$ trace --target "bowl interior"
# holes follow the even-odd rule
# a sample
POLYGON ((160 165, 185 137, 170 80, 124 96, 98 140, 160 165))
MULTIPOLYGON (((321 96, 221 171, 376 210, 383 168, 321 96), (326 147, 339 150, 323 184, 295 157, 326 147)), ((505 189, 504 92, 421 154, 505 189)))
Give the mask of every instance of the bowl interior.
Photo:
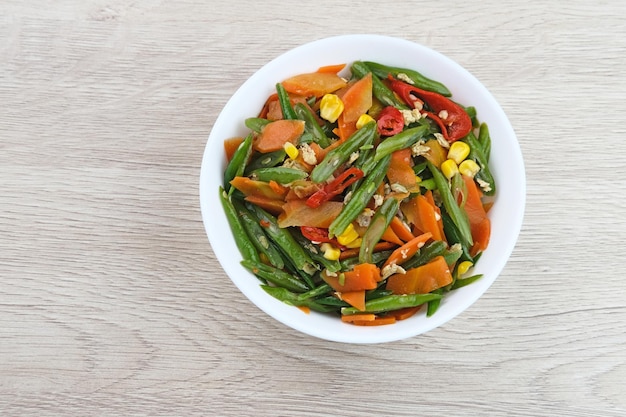
MULTIPOLYGON (((503 269, 514 247, 522 224, 525 202, 525 173, 521 151, 511 124, 495 99, 477 79, 454 61, 426 47, 406 40, 376 35, 347 35, 314 41, 291 50, 269 62, 243 83, 227 103, 212 128, 203 156, 200 180, 200 201, 204 225, 213 250, 226 273, 245 296, 267 314, 286 325, 309 335, 332 341, 354 343, 377 343, 398 340, 417 335, 441 325, 457 315, 474 303, 491 285, 503 269), (497 194, 489 215, 492 225, 491 242, 474 269, 476 274, 484 274, 483 278, 473 284, 451 292, 445 296, 437 313, 429 318, 422 313, 392 325, 369 327, 355 326, 343 323, 337 318, 313 312, 306 314, 271 297, 262 290, 257 279, 240 265, 241 258, 220 203, 218 193, 226 163, 223 148, 224 139, 248 134, 243 120, 257 114, 268 96, 273 93, 275 84, 292 75, 314 71, 321 66, 342 63, 349 64, 356 60, 367 60, 418 70, 426 76, 445 83, 452 92, 454 101, 476 107, 479 120, 489 123, 492 140, 490 166, 498 186, 497 194)), ((231 303, 244 302, 240 297, 231 303)))

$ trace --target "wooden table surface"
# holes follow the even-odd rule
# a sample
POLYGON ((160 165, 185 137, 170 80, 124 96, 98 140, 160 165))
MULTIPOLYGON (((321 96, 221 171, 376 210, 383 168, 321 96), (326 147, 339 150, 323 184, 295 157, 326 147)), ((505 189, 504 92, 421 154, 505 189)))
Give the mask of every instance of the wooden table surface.
POLYGON ((164 2, 107 0, 0 1, 0 414, 4 416, 74 415, 79 416, 388 416, 626 416, 626 278, 624 274, 626 187, 626 2, 606 1, 359 2, 201 1, 164 2), (264 63, 296 45, 324 37, 350 33, 374 33, 402 37, 436 49, 463 65, 489 88, 508 115, 518 135, 527 170, 527 209, 519 241, 503 273, 485 295, 466 312, 439 328, 418 337, 380 345, 349 345, 322 341, 296 332, 264 315, 237 290, 219 266, 206 237, 199 210, 198 186, 201 158, 209 132, 221 108, 242 82, 264 63))

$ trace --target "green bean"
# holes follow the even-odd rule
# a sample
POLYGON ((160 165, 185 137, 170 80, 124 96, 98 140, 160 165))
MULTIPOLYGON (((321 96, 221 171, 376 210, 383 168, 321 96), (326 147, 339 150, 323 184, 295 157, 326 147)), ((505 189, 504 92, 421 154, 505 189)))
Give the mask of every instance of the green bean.
POLYGON ((317 122, 314 115, 308 107, 302 103, 297 103, 294 107, 294 111, 299 119, 305 121, 305 131, 313 136, 313 141, 319 144, 323 148, 327 148, 330 144, 330 140, 327 136, 324 131, 321 127, 317 122))
POLYGON ((448 214, 443 210, 441 214, 445 234, 448 241, 449 245, 457 244, 461 245, 461 254, 459 260, 466 261, 475 262, 470 254, 470 247, 464 244, 462 239, 460 236, 458 229, 448 214))
POLYGON ((250 133, 239 146, 235 152, 224 173, 224 179, 223 188, 230 194, 232 189, 230 182, 237 176, 243 175, 247 162, 252 152, 252 143, 253 137, 250 133))
POLYGON ((219 189, 220 200, 226 215, 229 224, 232 231, 235 242, 244 260, 261 261, 257 251, 239 220, 237 213, 229 197, 221 186, 219 189))
MULTIPOLYGON (((397 97, 390 88, 383 84, 379 77, 372 73, 373 89, 373 95, 385 106, 393 106, 399 109, 409 109, 409 107, 399 99, 397 97)), ((362 78, 372 72, 364 62, 360 61, 355 61, 351 67, 351 71, 354 76, 358 78, 362 78)))
POLYGON ((315 311, 326 313, 334 310, 334 309, 320 304, 314 300, 308 299, 299 299, 298 295, 284 288, 265 285, 261 285, 262 289, 270 295, 278 300, 290 305, 298 307, 307 307, 315 311))
MULTIPOLYGON (((389 257, 392 254, 393 250, 387 250, 383 251, 375 252, 372 255, 372 263, 377 264, 381 264, 385 262, 389 257)), ((340 261, 341 269, 342 271, 350 270, 360 263, 358 256, 349 258, 340 261)))
POLYGON ((360 147, 373 142, 376 132, 376 122, 369 122, 350 136, 345 142, 328 152, 324 158, 312 171, 310 177, 313 182, 320 183, 326 181, 335 171, 339 166, 347 161, 354 152, 358 151, 360 147))
POLYGON ((254 205, 248 205, 249 208, 252 208, 252 212, 258 217, 260 221, 266 224, 265 231, 268 236, 283 252, 298 270, 303 271, 311 276, 316 270, 314 263, 308 253, 296 242, 294 238, 287 229, 280 228, 275 217, 258 206, 254 205))
POLYGON ((348 226, 363 210, 367 205, 386 175, 387 170, 390 164, 391 154, 378 161, 377 163, 367 177, 367 178, 353 194, 349 201, 342 209, 340 213, 329 226, 329 233, 332 237, 341 234, 348 226))
POLYGON ((295 292, 302 293, 309 290, 309 287, 297 277, 282 270, 265 264, 259 261, 255 262, 249 260, 245 260, 240 263, 247 269, 250 270, 253 274, 258 276, 275 285, 295 292))
POLYGON ((283 119, 290 120, 294 120, 298 118, 292 106, 287 92, 284 87, 281 83, 276 83, 276 89, 281 110, 283 115, 283 119))
POLYGON ((260 168, 251 172, 250 175, 261 181, 269 182, 270 181, 275 181, 281 184, 288 184, 294 181, 304 179, 309 175, 304 171, 294 168, 280 167, 271 167, 267 168, 260 168))
POLYGON ((419 186, 427 190, 434 190, 437 188, 435 182, 433 178, 428 178, 419 182, 419 186))
POLYGON ((478 141, 481 145, 485 158, 485 162, 489 163, 491 148, 491 139, 488 125, 484 122, 480 124, 479 130, 478 141))
POLYGON ((389 226, 399 207, 400 201, 395 198, 387 198, 373 216, 369 225, 363 237, 359 253, 359 261, 362 263, 371 263, 374 247, 380 240, 385 231, 389 226))
POLYGON ((477 111, 475 107, 471 106, 466 107, 460 106, 463 107, 470 118, 472 122, 472 126, 475 128, 479 126, 479 123, 477 117, 477 111))
POLYGON ((383 157, 390 154, 395 151, 407 148, 414 144, 428 133, 428 126, 424 125, 407 129, 406 129, 399 133, 383 140, 376 149, 376 152, 374 156, 374 161, 378 161, 383 157))
POLYGON ((282 269, 284 266, 284 261, 281 253, 277 250, 275 246, 271 244, 263 228, 259 223, 258 219, 245 207, 243 203, 233 198, 232 203, 241 222, 244 229, 247 233, 252 243, 256 248, 258 253, 264 254, 272 265, 277 268, 282 269))
POLYGON ((336 310, 338 308, 351 306, 346 302, 344 301, 339 299, 335 296, 329 295, 331 296, 328 296, 316 299, 315 302, 322 305, 332 307, 336 310))
POLYGON ((477 274, 479 275, 475 275, 465 278, 460 278, 456 280, 451 289, 457 289, 463 287, 472 283, 478 280, 484 276, 481 274, 477 274))
POLYGON ((463 245, 471 246, 473 242, 469 221, 466 212, 458 206, 450 190, 447 180, 438 168, 429 161, 428 162, 428 167, 432 174, 444 207, 446 211, 450 216, 453 222, 457 226, 463 245))
POLYGON ((365 296, 366 296, 366 300, 372 300, 393 294, 392 290, 388 290, 383 286, 385 285, 382 285, 377 288, 372 290, 366 291, 365 296))
POLYGON ((470 146, 470 152, 467 158, 474 160, 479 165, 480 169, 475 177, 478 180, 487 184, 487 188, 480 185, 484 194, 490 196, 494 195, 496 191, 496 185, 493 177, 490 171, 486 157, 480 144, 474 134, 471 131, 466 137, 462 139, 465 142, 470 146))
POLYGON ((267 153, 261 153, 256 157, 252 159, 248 165, 245 170, 245 174, 248 175, 253 171, 262 168, 267 168, 274 167, 280 164, 284 161, 286 156, 286 152, 282 149, 267 153))
POLYGON ((392 67, 373 62, 366 61, 365 64, 374 74, 383 79, 387 78, 388 74, 390 74, 397 79, 399 74, 405 74, 412 82, 411 84, 421 89, 431 91, 448 97, 452 95, 451 93, 445 85, 439 82, 426 77, 420 73, 414 70, 396 67, 392 67))
POLYGON ((321 285, 299 295, 298 298, 300 300, 315 298, 325 294, 331 291, 333 291, 332 287, 325 283, 321 284, 321 285))
POLYGON ((444 253, 443 256, 447 264, 450 266, 454 265, 459 259, 462 256, 463 252, 462 247, 460 244, 456 244, 448 247, 444 253))
POLYGON ((294 228, 292 235, 297 242, 306 250, 314 261, 320 264, 330 272, 337 272, 341 270, 341 263, 337 260, 329 260, 324 257, 313 243, 302 235, 301 232, 294 228))
MULTIPOLYGON (((440 299, 432 300, 428 302, 427 309, 427 314, 426 312, 427 317, 430 317, 435 314, 439 307, 441 302, 441 297, 440 299)), ((435 290, 431 293, 438 294, 443 294, 443 290, 441 288, 439 289, 435 290)))
POLYGON ((440 299, 443 295, 430 293, 428 294, 417 294, 395 295, 390 295, 374 299, 375 300, 366 301, 365 306, 365 310, 360 310, 353 307, 346 307, 341 309, 341 313, 344 315, 350 315, 362 313, 380 313, 411 307, 415 307, 436 299, 440 299))
POLYGON ((247 118, 244 123, 245 123, 246 127, 258 133, 261 133, 263 129, 267 124, 271 123, 271 121, 267 119, 256 117, 250 117, 252 118, 247 118))
POLYGON ((445 253, 447 246, 445 242, 440 240, 436 240, 429 243, 424 246, 412 257, 403 263, 402 267, 406 270, 418 267, 423 265, 429 262, 438 256, 441 256, 445 253))

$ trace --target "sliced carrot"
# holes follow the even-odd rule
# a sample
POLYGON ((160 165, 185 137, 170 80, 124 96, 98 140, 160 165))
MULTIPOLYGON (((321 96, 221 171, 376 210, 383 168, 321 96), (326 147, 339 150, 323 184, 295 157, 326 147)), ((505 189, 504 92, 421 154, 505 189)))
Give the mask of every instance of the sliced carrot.
POLYGON ((427 232, 414 238, 393 251, 392 253, 386 261, 383 266, 383 268, 393 264, 400 265, 415 255, 420 248, 432 237, 431 233, 427 232))
POLYGON ((272 214, 276 216, 280 215, 283 211, 283 207, 284 203, 282 200, 274 199, 269 198, 261 196, 250 195, 245 197, 245 200, 253 204, 262 208, 272 214))
MULTIPOLYGON (((341 252, 340 256, 340 260, 342 260, 358 256, 360 249, 358 248, 350 248, 352 249, 347 249, 341 252)), ((398 245, 390 242, 380 242, 375 245, 373 252, 378 252, 392 249, 398 245)))
POLYGON ((347 140, 353 133, 357 131, 356 121, 347 121, 343 112, 339 117, 337 121, 338 125, 337 129, 337 134, 342 142, 347 140))
POLYGON ((467 189, 467 196, 464 208, 468 216, 471 231, 474 244, 469 253, 473 256, 479 252, 487 248, 490 238, 491 226, 481 199, 481 193, 473 178, 466 176, 462 176, 467 189))
POLYGON ((304 131, 305 122, 301 120, 277 120, 267 124, 253 142, 253 148, 259 152, 264 153, 280 150, 288 142, 295 144, 304 131))
POLYGON ((394 216, 391 222, 390 227, 398 237, 400 239, 405 242, 409 241, 415 237, 411 232, 407 225, 398 217, 394 216))
POLYGON ((399 320, 404 320, 414 315, 420 310, 422 306, 420 305, 421 306, 403 308, 403 309, 392 311, 391 310, 388 314, 396 318, 396 320, 401 321, 399 320))
POLYGON ((334 201, 327 201, 318 207, 314 208, 309 207, 304 200, 291 200, 285 202, 282 208, 283 212, 278 218, 279 227, 283 228, 293 226, 307 226, 324 228, 328 228, 332 222, 340 213, 344 206, 342 202, 334 201))
POLYGON ((416 224, 421 231, 425 233, 429 232, 434 240, 443 240, 438 222, 442 220, 440 216, 438 221, 435 209, 424 195, 419 195, 416 197, 416 201, 419 217, 419 224, 416 224))
POLYGON ((306 314, 310 314, 310 310, 311 311, 309 307, 305 306, 298 306, 298 308, 306 314))
POLYGON ((388 315, 390 316, 381 317, 377 317, 372 321, 355 321, 351 322, 355 325, 366 326, 373 326, 384 325, 393 324, 397 321, 395 317, 388 315))
POLYGON ((397 235, 391 226, 388 226, 381 237, 381 240, 384 241, 392 243, 397 245, 401 245, 404 243, 397 235))
POLYGON ((449 268, 443 256, 438 256, 428 263, 424 265, 406 271, 406 274, 394 274, 387 279, 386 288, 397 294, 426 294, 452 283, 452 276, 449 268))
POLYGON ((332 276, 325 273, 321 274, 323 280, 335 290, 342 293, 349 292, 375 289, 380 278, 380 271, 375 264, 364 263, 356 265, 353 269, 342 273, 344 277, 336 276, 332 276))
POLYGON ((437 223, 440 233, 441 240, 445 241, 447 244, 447 239, 444 230, 443 225, 443 221, 441 215, 441 211, 439 207, 435 203, 433 194, 431 190, 427 190, 424 195, 435 211, 436 215, 437 223))
POLYGON ((320 72, 319 72, 301 74, 291 77, 283 81, 282 84, 288 93, 306 96, 313 96, 320 97, 328 93, 332 93, 346 86, 346 81, 335 73, 320 72))
POLYGON ((338 64, 323 66, 319 68, 318 68, 317 72, 320 73, 329 73, 336 74, 338 73, 345 68, 346 64, 342 64, 338 64))
POLYGON ((346 315, 342 315, 341 318, 342 321, 348 323, 356 321, 362 321, 360 322, 369 321, 374 321, 376 318, 375 314, 367 313, 359 313, 361 314, 346 315))
POLYGON ((419 229, 420 233, 422 228, 416 227, 419 222, 419 217, 416 198, 412 198, 401 203, 400 208, 403 214, 405 219, 409 226, 413 226, 413 235, 420 234, 414 229, 419 229))
POLYGON ((231 160, 234 154, 242 142, 243 142, 244 138, 240 137, 233 137, 235 138, 231 138, 224 141, 224 148, 227 160, 227 162, 231 160))
POLYGON ((372 105, 372 87, 373 83, 372 78, 372 74, 369 73, 357 81, 350 86, 341 97, 344 107, 343 113, 345 122, 356 122, 360 116, 366 113, 372 105))
POLYGON ((398 184, 405 188, 408 192, 415 192, 419 191, 419 187, 415 173, 412 167, 412 153, 410 148, 404 148, 406 149, 399 150, 392 153, 390 164, 386 174, 389 184, 398 184))
POLYGON ((365 310, 365 289, 360 291, 356 291, 344 292, 339 293, 342 300, 361 311, 365 310))
MULTIPOLYGON (((281 106, 276 95, 276 99, 269 102, 268 105, 267 113, 265 118, 272 121, 284 119, 281 106)), ((297 95, 289 94, 290 102, 292 106, 298 103, 302 103, 307 105, 306 97, 297 95)))
POLYGON ((282 201, 288 192, 287 188, 275 184, 280 187, 273 186, 266 182, 257 180, 253 180, 247 177, 238 176, 231 180, 230 184, 246 196, 255 196, 264 197, 269 199, 280 200, 282 201))
POLYGON ((447 157, 447 152, 436 139, 433 139, 426 141, 425 146, 429 147, 429 151, 423 156, 428 160, 436 166, 440 167, 441 163, 445 161, 447 157))
POLYGON ((270 103, 274 102, 278 102, 278 97, 277 93, 274 93, 267 98, 258 116, 260 118, 268 118, 268 114, 270 109, 270 103))

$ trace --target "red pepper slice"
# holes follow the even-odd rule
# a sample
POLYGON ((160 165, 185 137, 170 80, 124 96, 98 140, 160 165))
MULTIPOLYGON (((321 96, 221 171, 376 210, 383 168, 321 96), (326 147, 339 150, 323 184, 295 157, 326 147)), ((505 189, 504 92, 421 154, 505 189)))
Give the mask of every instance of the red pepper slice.
POLYGON ((303 236, 309 240, 313 242, 320 243, 328 242, 329 243, 335 243, 335 239, 331 239, 329 236, 328 230, 322 228, 307 226, 301 226, 300 229, 303 236))
POLYGON ((317 208, 323 203, 342 193, 347 187, 364 176, 363 171, 355 167, 351 167, 338 176, 331 182, 327 184, 321 189, 312 194, 306 201, 307 206, 313 208, 317 208))
POLYGON ((439 125, 446 140, 453 142, 466 136, 472 128, 472 124, 471 119, 462 107, 446 97, 434 92, 423 90, 389 76, 389 82, 390 88, 404 100, 409 106, 414 107, 414 103, 418 98, 428 105, 434 111, 427 116, 432 119, 439 125), (439 116, 442 111, 447 111, 447 116, 443 119, 439 116))
POLYGON ((392 106, 386 106, 380 113, 377 122, 377 127, 378 131, 381 136, 391 136, 401 132, 404 127, 404 118, 402 114, 396 107, 392 106))

